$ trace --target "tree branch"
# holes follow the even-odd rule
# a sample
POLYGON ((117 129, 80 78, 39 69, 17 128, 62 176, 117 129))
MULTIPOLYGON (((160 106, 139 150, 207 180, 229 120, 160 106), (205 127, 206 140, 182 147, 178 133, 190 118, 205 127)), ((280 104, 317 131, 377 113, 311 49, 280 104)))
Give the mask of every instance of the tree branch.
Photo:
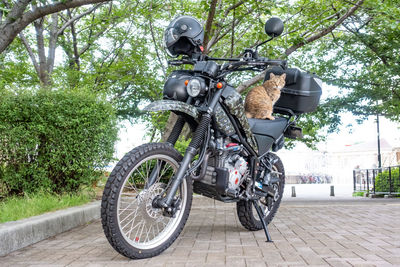
POLYGON ((244 4, 245 1, 239 1, 239 2, 235 4, 230 6, 225 10, 224 17, 226 17, 229 13, 231 11, 235 9, 241 5, 244 4))
POLYGON ((208 53, 207 49, 209 40, 211 35, 211 29, 212 25, 215 15, 217 0, 212 0, 205 27, 205 33, 203 45, 204 49, 203 53, 206 54, 208 53))
POLYGON ((89 4, 107 2, 111 0, 67 0, 64 2, 56 2, 55 4, 51 4, 39 7, 27 12, 23 13, 31 0, 20 0, 14 5, 15 11, 10 13, 6 20, 7 23, 0 24, 0 53, 2 53, 6 48, 23 29, 28 25, 38 19, 47 15, 65 10, 69 8, 73 8, 89 4), (14 20, 11 19, 13 16, 14 20))
POLYGON ((37 74, 39 77, 40 73, 39 66, 34 54, 32 50, 31 46, 30 46, 28 41, 22 31, 19 35, 20 38, 28 53, 37 74))
MULTIPOLYGON (((324 29, 318 33, 308 38, 304 41, 290 47, 285 51, 285 55, 288 56, 299 48, 305 45, 321 38, 333 31, 336 28, 343 23, 343 21, 349 17, 363 4, 364 0, 360 0, 352 7, 341 17, 333 24, 330 26, 324 29)), ((266 71, 267 70, 265 70, 252 78, 244 82, 238 86, 236 90, 240 93, 247 89, 249 87, 255 84, 263 79, 265 75, 266 71)))
POLYGON ((285 51, 286 56, 288 56, 299 48, 303 46, 308 43, 310 43, 328 34, 334 30, 336 28, 343 23, 343 21, 349 17, 363 4, 364 0, 360 0, 352 7, 341 17, 333 24, 330 26, 324 29, 318 33, 307 38, 306 40, 292 46, 285 51))
POLYGON ((266 70, 262 72, 248 80, 247 80, 239 85, 236 89, 239 93, 243 92, 245 90, 249 87, 255 84, 265 78, 266 70))
MULTIPOLYGON (((361 25, 359 29, 358 27, 356 30, 351 29, 348 25, 344 24, 343 25, 349 32, 353 33, 355 37, 375 54, 384 65, 388 66, 388 63, 387 58, 385 55, 381 55, 378 50, 373 44, 373 42, 369 42, 363 38, 361 34, 359 32, 361 28, 365 26, 365 24, 361 25)), ((367 21, 368 24, 372 19, 372 18, 367 21)))
POLYGON ((155 36, 153 28, 151 13, 152 15, 152 5, 151 3, 150 10, 151 8, 149 15, 149 23, 152 40, 155 48, 157 58, 161 66, 161 67, 164 77, 166 77, 166 72, 165 67, 162 61, 159 53, 155 36))
POLYGON ((104 4, 102 3, 96 5, 82 13, 69 19, 62 27, 58 30, 57 35, 59 35, 69 26, 76 21, 85 16, 91 13, 104 4))
POLYGON ((85 53, 90 47, 99 36, 102 35, 110 29, 105 29, 100 31, 99 32, 92 36, 93 35, 90 35, 87 43, 79 52, 79 57, 85 53), (93 39, 93 41, 89 40, 92 39, 93 39))
POLYGON ((56 13, 51 14, 52 20, 50 27, 50 36, 48 52, 47 63, 47 72, 50 77, 52 72, 53 71, 55 58, 55 52, 57 45, 57 40, 58 36, 57 32, 58 24, 58 14, 56 13))
MULTIPOLYGON (((240 1, 240 2, 230 6, 225 10, 224 15, 221 21, 216 23, 217 28, 211 39, 207 44, 208 45, 204 45, 208 50, 216 43, 223 37, 219 38, 219 36, 221 32, 226 26, 223 26, 224 23, 227 16, 230 12, 230 11, 234 10, 243 4, 244 4, 244 1, 240 1)), ((229 31, 222 35, 225 36, 229 31)))
MULTIPOLYGON (((232 29, 236 27, 237 27, 239 23, 243 20, 244 17, 242 17, 235 19, 232 24, 233 28, 232 27, 228 28, 226 31, 221 34, 219 33, 213 36, 213 37, 209 43, 207 47, 208 50, 210 50, 212 46, 213 46, 217 43, 229 33, 233 30, 232 29), (215 37, 217 38, 214 38, 215 37)), ((222 28, 226 28, 224 27, 221 28, 222 31, 222 28)), ((251 11, 250 14, 252 13, 251 11)))
MULTIPOLYGON (((72 40, 73 50, 74 59, 75 67, 76 70, 80 70, 80 61, 78 49, 77 44, 77 35, 75 29, 75 28, 73 21, 70 25, 71 31, 72 40)), ((67 10, 70 20, 72 19, 72 15, 70 10, 69 9, 67 10)))
POLYGON ((235 9, 233 9, 233 16, 232 20, 231 33, 231 46, 230 57, 233 57, 234 44, 235 30, 235 9))
POLYGON ((12 10, 8 13, 4 22, 1 26, 0 24, 0 28, 7 25, 12 23, 21 17, 23 13, 28 5, 32 0, 20 0, 16 2, 11 9, 12 10))

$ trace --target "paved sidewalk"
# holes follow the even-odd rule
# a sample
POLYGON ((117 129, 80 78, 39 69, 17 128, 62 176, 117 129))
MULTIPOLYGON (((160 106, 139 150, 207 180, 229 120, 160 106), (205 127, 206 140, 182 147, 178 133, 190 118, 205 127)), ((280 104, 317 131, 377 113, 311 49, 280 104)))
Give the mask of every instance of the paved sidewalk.
POLYGON ((270 228, 274 243, 266 243, 263 231, 249 232, 242 227, 237 218, 234 205, 220 203, 200 197, 195 199, 190 217, 182 234, 172 246, 159 256, 149 259, 134 261, 123 257, 113 250, 105 238, 99 221, 80 227, 43 241, 0 258, 0 266, 51 266, 119 266, 123 265, 140 266, 234 266, 287 266, 291 265, 336 266, 400 266, 400 201, 389 199, 382 200, 366 199, 331 201, 284 201, 270 228))

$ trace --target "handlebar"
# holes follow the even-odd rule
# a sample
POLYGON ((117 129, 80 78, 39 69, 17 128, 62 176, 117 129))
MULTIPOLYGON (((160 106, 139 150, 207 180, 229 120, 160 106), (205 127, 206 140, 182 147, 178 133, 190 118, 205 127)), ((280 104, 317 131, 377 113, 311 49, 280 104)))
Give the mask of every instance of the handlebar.
MULTIPOLYGON (((244 60, 237 58, 226 59, 222 58, 208 58, 208 60, 221 60, 230 61, 229 66, 242 66, 246 65, 253 66, 262 66, 269 65, 280 66, 284 68, 288 67, 287 66, 287 61, 285 60, 273 60, 266 58, 259 57, 259 58, 251 60, 244 60)), ((170 65, 177 66, 185 64, 195 65, 196 61, 183 59, 184 60, 176 60, 168 61, 169 66, 170 65)))
POLYGON ((257 67, 257 66, 261 67, 266 66, 280 66, 285 69, 286 67, 287 69, 287 61, 285 60, 272 60, 265 58, 257 58, 259 59, 251 60, 246 60, 230 63, 227 64, 227 69, 233 69, 233 68, 247 65, 248 66, 253 66, 257 67))
POLYGON ((188 64, 193 65, 195 64, 195 61, 189 60, 171 60, 173 61, 168 61, 168 64, 174 66, 179 66, 184 64, 188 64))
MULTIPOLYGON (((287 60, 279 60, 275 59, 273 60, 266 58, 256 56, 252 58, 231 58, 227 59, 223 58, 217 58, 207 57, 203 58, 203 61, 208 61, 217 60, 226 61, 230 62, 222 65, 219 70, 220 72, 217 77, 223 77, 229 73, 236 71, 256 70, 263 70, 270 66, 279 66, 286 70, 287 66, 287 60), (249 66, 246 68, 240 68, 243 66, 249 66)), ((199 61, 183 58, 185 59, 168 61, 168 64, 174 66, 179 66, 185 64, 195 65, 199 61)))

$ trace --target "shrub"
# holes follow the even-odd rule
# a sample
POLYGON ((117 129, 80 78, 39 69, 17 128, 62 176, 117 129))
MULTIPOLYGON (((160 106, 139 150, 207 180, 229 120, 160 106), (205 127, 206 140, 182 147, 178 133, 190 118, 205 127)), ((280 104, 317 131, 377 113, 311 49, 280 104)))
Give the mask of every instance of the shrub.
POLYGON ((85 91, 60 91, 40 90, 36 92, 26 91, 15 93, 8 91, 3 93, 0 103, 0 183, 2 187, 0 194, 7 194, 11 195, 35 192, 44 190, 50 192, 76 192, 83 185, 90 186, 99 176, 99 171, 111 161, 117 136, 116 118, 113 109, 110 104, 92 94, 85 91))
MULTIPOLYGON (((378 192, 389 192, 390 188, 389 183, 389 170, 386 170, 376 176, 375 181, 375 191, 378 192)), ((392 192, 400 192, 400 185, 399 168, 392 168, 391 173, 392 188, 392 192)))

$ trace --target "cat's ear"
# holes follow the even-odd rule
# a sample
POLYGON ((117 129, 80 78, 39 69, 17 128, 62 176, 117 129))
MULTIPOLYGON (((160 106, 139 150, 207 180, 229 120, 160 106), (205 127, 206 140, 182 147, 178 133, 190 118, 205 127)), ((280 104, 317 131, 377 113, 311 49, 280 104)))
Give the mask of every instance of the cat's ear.
POLYGON ((276 76, 272 73, 270 73, 270 79, 276 78, 274 77, 276 76))
POLYGON ((286 73, 285 73, 281 75, 281 78, 284 82, 286 78, 286 73))

